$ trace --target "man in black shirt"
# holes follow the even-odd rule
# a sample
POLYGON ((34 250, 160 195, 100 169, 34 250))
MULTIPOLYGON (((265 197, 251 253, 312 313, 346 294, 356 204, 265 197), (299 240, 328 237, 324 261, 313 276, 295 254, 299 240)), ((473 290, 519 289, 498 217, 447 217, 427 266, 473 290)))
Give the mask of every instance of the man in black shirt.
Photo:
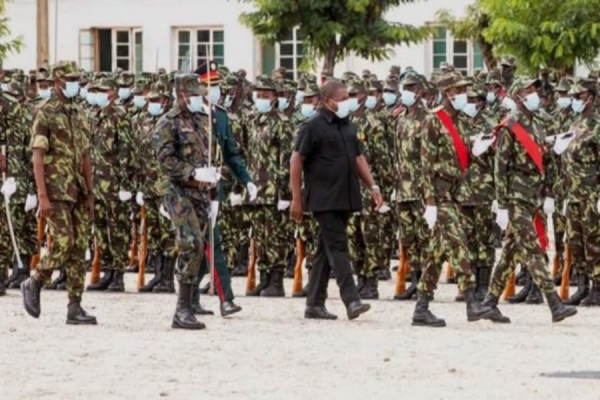
POLYGON ((348 318, 352 320, 370 309, 370 305, 361 303, 353 277, 349 259, 347 230, 348 218, 352 212, 360 211, 362 207, 359 179, 371 189, 371 194, 376 208, 380 207, 383 201, 379 188, 375 185, 366 160, 362 154, 354 125, 347 119, 349 111, 348 93, 344 84, 333 79, 322 86, 321 93, 323 108, 313 117, 301 126, 291 161, 291 172, 290 176, 292 191, 291 216, 297 223, 301 221, 305 205, 307 211, 312 212, 320 227, 320 233, 312 271, 309 278, 307 302, 305 318, 322 319, 337 319, 325 307, 330 269, 334 270, 341 297, 347 309, 348 318), (302 172, 305 179, 304 198, 302 198, 302 172))

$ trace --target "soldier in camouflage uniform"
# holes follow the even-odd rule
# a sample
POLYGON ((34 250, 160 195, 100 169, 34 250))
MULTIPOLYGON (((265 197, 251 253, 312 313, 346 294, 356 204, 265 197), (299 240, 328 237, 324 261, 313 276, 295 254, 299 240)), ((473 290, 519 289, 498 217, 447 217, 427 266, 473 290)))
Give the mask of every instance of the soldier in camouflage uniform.
POLYGON ((474 297, 475 284, 470 262, 466 236, 458 205, 457 190, 464 179, 468 163, 468 151, 461 136, 457 131, 458 112, 467 104, 466 88, 468 84, 459 73, 450 72, 443 75, 438 85, 443 97, 443 105, 433 110, 424 123, 421 144, 421 165, 423 177, 423 191, 426 207, 424 217, 432 233, 421 279, 418 286, 418 298, 413 317, 413 325, 438 327, 445 326, 445 321, 438 318, 428 310, 428 306, 438 282, 443 261, 448 260, 456 271, 459 290, 463 292, 467 306, 467 315, 469 321, 491 318, 494 312, 491 308, 482 306, 474 297))
POLYGON ((102 78, 96 85, 96 99, 100 110, 95 117, 92 139, 96 206, 96 218, 94 226, 94 233, 101 259, 101 266, 104 270, 104 275, 99 282, 88 286, 88 290, 121 292, 125 290, 123 276, 125 269, 129 262, 128 250, 131 208, 134 187, 133 178, 133 163, 134 155, 132 127, 127 112, 117 102, 117 82, 112 78, 102 78))
POLYGON ((501 83, 503 87, 506 91, 511 87, 514 79, 515 73, 517 66, 517 62, 515 57, 511 55, 507 55, 502 58, 500 62, 501 74, 501 83))
POLYGON ((118 105, 125 109, 128 114, 133 114, 136 112, 136 108, 133 102, 133 98, 132 89, 134 85, 135 81, 135 74, 130 72, 120 71, 122 72, 117 72, 113 78, 117 80, 116 81, 118 86, 117 97, 118 95, 118 105))
POLYGON ((86 134, 88 127, 85 117, 74 99, 79 89, 79 72, 74 62, 65 61, 56 63, 51 72, 55 80, 55 96, 41 104, 33 120, 31 147, 33 151, 33 166, 39 201, 40 216, 46 220, 52 240, 52 245, 48 252, 42 259, 33 275, 21 285, 25 309, 34 319, 41 315, 40 294, 44 282, 50 280, 53 270, 65 265, 67 273, 67 288, 69 300, 67 316, 67 324, 97 324, 96 318, 86 313, 81 306, 85 275, 85 253, 87 246, 87 228, 90 218, 94 217, 92 168, 89 153, 90 146, 86 134))
POLYGON ((286 211, 289 207, 291 196, 287 177, 289 176, 289 164, 292 148, 293 127, 288 118, 277 110, 277 90, 274 81, 266 77, 259 77, 254 88, 257 92, 256 107, 259 114, 254 120, 250 128, 247 158, 250 173, 257 178, 258 196, 251 209, 252 232, 255 242, 261 283, 248 295, 254 296, 277 297, 284 297, 283 277, 286 259, 290 245, 289 219, 286 211))
POLYGON ((510 322, 497 308, 498 300, 510 275, 514 270, 518 259, 526 266, 534 281, 546 297, 552 314, 553 322, 558 322, 576 314, 577 310, 563 304, 554 289, 554 285, 547 269, 544 248, 548 244, 540 208, 543 202, 545 213, 551 213, 554 207, 548 173, 549 159, 548 154, 544 154, 545 142, 545 133, 542 121, 534 116, 539 107, 539 97, 537 93, 538 80, 519 77, 513 83, 508 94, 517 104, 518 112, 510 114, 510 121, 500 128, 495 159, 495 183, 498 206, 496 221, 504 229, 508 227, 500 260, 493 272, 492 281, 484 304, 492 307, 496 311, 495 322, 510 322))
POLYGON ((401 96, 402 108, 397 117, 396 128, 396 141, 395 145, 397 158, 395 162, 397 169, 396 200, 400 240, 406 254, 411 273, 411 285, 402 293, 394 297, 395 300, 409 300, 417 293, 417 285, 421 277, 425 253, 429 237, 423 215, 425 209, 422 200, 422 170, 420 153, 423 127, 424 122, 428 115, 428 109, 420 100, 426 83, 413 74, 405 77, 402 83, 402 89, 401 96))

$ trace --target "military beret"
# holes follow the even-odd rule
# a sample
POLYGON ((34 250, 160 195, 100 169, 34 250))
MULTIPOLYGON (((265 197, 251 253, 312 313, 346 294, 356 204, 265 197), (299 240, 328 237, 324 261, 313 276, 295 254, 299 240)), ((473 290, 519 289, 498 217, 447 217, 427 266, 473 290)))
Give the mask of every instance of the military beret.
POLYGON ((541 81, 536 78, 532 78, 524 76, 520 76, 515 78, 513 82, 508 91, 508 95, 514 98, 519 91, 534 85, 539 88, 541 81))
POLYGON ((264 76, 260 76, 256 78, 256 82, 254 86, 255 90, 268 90, 277 91, 277 88, 275 82, 270 77, 264 76))
POLYGON ((214 60, 209 60, 208 62, 203 60, 197 67, 194 73, 198 75, 201 83, 207 85, 216 85, 220 83, 220 75, 218 65, 214 60))
POLYGON ((178 92, 187 92, 194 95, 199 96, 206 94, 206 90, 201 87, 198 75, 191 73, 179 73, 175 75, 174 80, 175 87, 178 92))
POLYGON ((454 71, 450 71, 442 75, 437 83, 438 88, 442 91, 445 91, 451 88, 467 86, 470 83, 463 76, 463 75, 458 72, 454 71))
POLYGON ((73 61, 60 61, 52 66, 52 78, 80 78, 80 72, 78 68, 77 69, 77 64, 73 61))

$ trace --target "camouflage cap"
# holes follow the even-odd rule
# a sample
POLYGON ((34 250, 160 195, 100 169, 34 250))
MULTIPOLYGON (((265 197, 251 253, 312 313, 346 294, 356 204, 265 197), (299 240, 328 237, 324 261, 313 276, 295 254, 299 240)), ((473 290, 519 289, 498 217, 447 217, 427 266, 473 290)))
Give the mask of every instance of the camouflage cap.
POLYGON ((157 72, 158 75, 166 75, 167 73, 165 68, 159 68, 157 72))
POLYGON ((304 98, 309 97, 316 96, 320 94, 320 90, 319 87, 316 82, 307 82, 306 85, 304 92, 304 98))
POLYGON ((148 100, 161 98, 159 97, 164 96, 171 98, 171 92, 165 84, 160 82, 153 83, 155 84, 150 85, 150 91, 146 96, 148 100))
POLYGON ((375 79, 370 79, 366 81, 365 81, 367 88, 368 91, 376 91, 380 92, 383 91, 383 86, 381 82, 379 80, 375 79))
POLYGON ((255 90, 266 90, 277 91, 277 88, 275 83, 272 79, 268 77, 263 75, 256 78, 256 82, 254 86, 255 90))
POLYGON ((576 95, 587 92, 589 90, 582 85, 578 82, 577 82, 569 89, 568 94, 570 96, 576 95))
POLYGON ((134 86, 132 90, 133 95, 138 95, 142 93, 147 90, 149 90, 152 83, 152 80, 147 78, 148 77, 139 76, 141 77, 136 78, 134 86))
POLYGON ((245 79, 247 75, 247 71, 246 73, 245 69, 241 69, 236 72, 236 75, 242 79, 245 79))
POLYGON ((239 77, 234 74, 231 73, 224 76, 221 82, 221 87, 226 90, 228 90, 238 86, 242 83, 239 77))
POLYGON ((370 74, 367 79, 368 80, 372 80, 379 81, 378 76, 375 74, 370 74))
POLYGON ((517 62, 515 57, 511 55, 506 55, 508 56, 505 56, 501 59, 500 64, 502 66, 512 67, 516 67, 517 63, 517 62))
POLYGON ((487 92, 486 88, 481 84, 474 84, 470 86, 469 86, 467 90, 467 96, 470 97, 477 97, 486 98, 487 92))
POLYGON ((177 73, 174 78, 174 82, 175 88, 178 92, 186 92, 197 96, 201 96, 206 94, 206 89, 201 86, 198 75, 191 73, 177 73))
POLYGON ((365 91, 365 86, 363 81, 358 78, 351 78, 346 84, 348 88, 348 93, 351 94, 355 94, 360 93, 365 91))
POLYGON ((383 86, 383 90, 386 91, 390 91, 397 92, 399 89, 398 77, 392 74, 390 74, 386 79, 383 86))
POLYGON ((401 67, 397 65, 392 65, 389 70, 389 74, 394 76, 399 77, 401 73, 401 67))
POLYGON ((119 87, 131 87, 134 85, 135 79, 135 74, 134 74, 130 72, 120 72, 118 76, 117 80, 116 80, 119 87))
POLYGON ((436 85, 441 80, 442 74, 439 72, 433 71, 430 76, 429 81, 430 82, 436 85))
POLYGON ((223 65, 218 65, 217 69, 219 74, 219 76, 224 77, 230 74, 231 73, 228 67, 227 67, 223 65))
POLYGON ((567 93, 570 89, 573 81, 567 78, 564 78, 560 80, 555 90, 556 92, 560 92, 567 93))
POLYGON ((95 83, 94 88, 101 90, 116 90, 118 87, 117 83, 115 79, 111 77, 105 77, 100 79, 95 83))
POLYGON ((589 71, 588 78, 592 79, 597 80, 600 78, 600 71, 596 70, 589 71))
POLYGON ((485 82, 487 84, 494 84, 501 85, 501 73, 499 69, 497 68, 493 68, 487 75, 485 82))
POLYGON ((49 81, 53 81, 52 77, 49 72, 49 71, 41 69, 39 70, 38 70, 35 76, 37 82, 49 81))
POLYGON ((284 80, 287 74, 287 69, 284 67, 280 67, 275 69, 274 69, 271 74, 271 79, 276 80, 284 80))
POLYGON ((442 74, 455 71, 455 67, 447 62, 441 62, 440 65, 439 70, 440 70, 442 74))
POLYGON ((519 91, 523 89, 527 88, 533 85, 540 86, 540 80, 536 78, 532 78, 524 76, 520 76, 515 78, 513 82, 508 91, 509 97, 514 98, 519 91))
POLYGON ((366 69, 364 69, 361 74, 362 78, 366 80, 367 79, 369 78, 371 74, 370 70, 366 69))
POLYGON ((446 73, 442 75, 437 85, 441 91, 445 91, 451 88, 467 86, 470 83, 458 72, 452 71, 446 73))
POLYGON ((352 80, 358 80, 360 79, 356 73, 349 71, 345 71, 347 72, 344 72, 341 78, 341 81, 345 83, 347 83, 352 80))
POLYGON ((285 79, 282 86, 282 90, 285 92, 294 92, 297 90, 298 84, 293 80, 285 79))
POLYGON ((414 73, 408 73, 406 74, 405 74, 401 82, 402 86, 405 86, 419 84, 423 83, 421 78, 418 74, 414 73))
POLYGON ((80 78, 80 72, 75 62, 73 61, 60 61, 52 66, 52 77, 56 79, 57 78, 80 78))
POLYGON ((592 79, 586 78, 580 78, 582 79, 578 79, 577 83, 582 86, 586 89, 593 92, 595 95, 597 88, 597 81, 592 79))

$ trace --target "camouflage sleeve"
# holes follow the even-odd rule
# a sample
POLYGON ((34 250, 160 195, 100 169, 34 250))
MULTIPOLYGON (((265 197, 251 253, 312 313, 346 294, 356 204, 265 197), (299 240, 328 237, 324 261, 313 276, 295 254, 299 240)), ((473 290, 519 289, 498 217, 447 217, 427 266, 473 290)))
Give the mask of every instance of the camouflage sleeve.
POLYGON ((153 143, 156 150, 159 165, 166 178, 172 181, 188 181, 194 169, 192 165, 185 162, 179 157, 176 147, 176 140, 174 134, 174 123, 168 114, 160 118, 153 136, 153 143))
POLYGON ((437 132, 433 124, 434 120, 430 114, 426 119, 423 125, 423 129, 421 133, 422 137, 420 149, 421 157, 421 162, 423 193, 423 197, 425 200, 435 197, 434 184, 435 171, 434 169, 437 156, 437 143, 438 137, 437 132))
POLYGON ((513 140, 513 134, 506 128, 502 128, 499 132, 498 146, 497 146, 494 163, 494 176, 496 191, 496 198, 499 208, 504 209, 508 206, 508 172, 512 158, 513 140))
POLYGON ((290 160, 292 155, 293 145, 293 126, 289 123, 284 123, 281 129, 281 138, 279 150, 279 163, 280 167, 279 182, 276 184, 279 192, 279 199, 285 200, 289 200, 292 198, 291 189, 289 184, 290 170, 290 160))
POLYGON ((144 173, 144 158, 146 155, 141 152, 143 147, 141 141, 142 130, 140 121, 137 119, 132 122, 132 146, 134 150, 132 153, 132 175, 133 189, 135 192, 142 191, 142 177, 144 173))
POLYGON ((36 114, 33 120, 31 131, 31 143, 30 147, 33 149, 41 149, 48 152, 49 146, 49 130, 47 124, 47 118, 46 114, 44 110, 39 110, 36 114))
POLYGON ((119 162, 118 175, 119 188, 123 190, 133 190, 132 186, 133 174, 134 148, 132 128, 129 119, 125 115, 119 119, 118 126, 118 134, 120 142, 119 151, 119 162))

